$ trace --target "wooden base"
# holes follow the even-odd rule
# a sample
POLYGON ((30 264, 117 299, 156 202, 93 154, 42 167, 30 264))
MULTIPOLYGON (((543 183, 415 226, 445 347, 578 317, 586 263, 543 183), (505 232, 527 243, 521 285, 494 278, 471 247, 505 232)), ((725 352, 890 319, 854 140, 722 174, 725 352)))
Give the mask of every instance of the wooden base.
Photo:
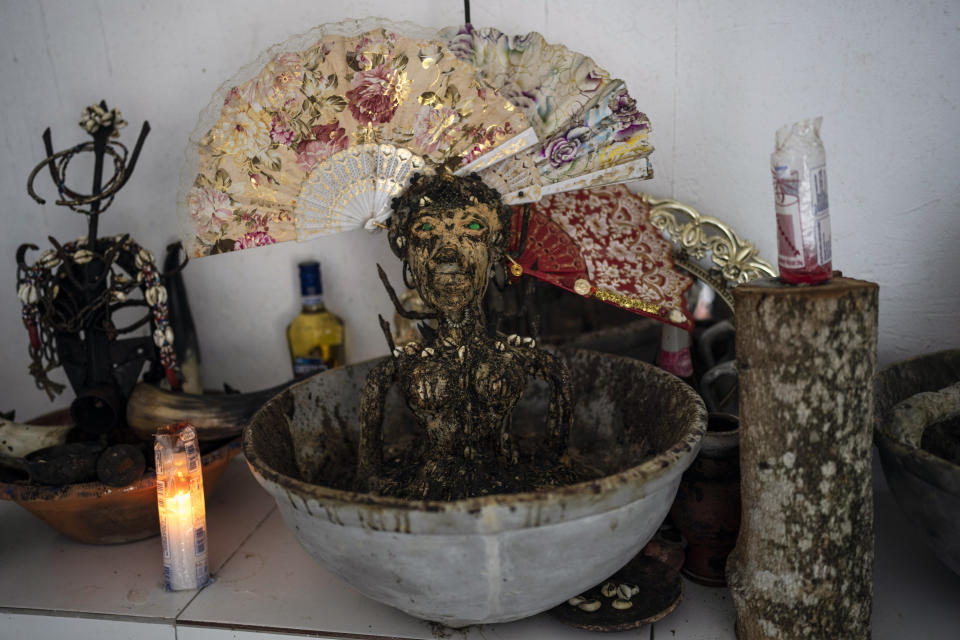
POLYGON ((790 286, 771 278, 742 285, 734 290, 736 309, 736 347, 740 386, 742 520, 737 545, 727 564, 727 576, 738 614, 738 636, 743 640, 758 638, 869 638, 872 599, 873 519, 871 472, 872 420, 872 378, 876 364, 878 285, 840 276, 830 281, 816 286, 790 286))

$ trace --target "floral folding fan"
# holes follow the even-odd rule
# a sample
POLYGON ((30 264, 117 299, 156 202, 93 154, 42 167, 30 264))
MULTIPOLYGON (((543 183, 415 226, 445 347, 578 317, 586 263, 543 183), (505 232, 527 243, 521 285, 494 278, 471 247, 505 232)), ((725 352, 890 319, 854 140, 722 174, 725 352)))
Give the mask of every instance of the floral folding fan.
MULTIPOLYGON (((689 330, 693 330, 694 322, 686 307, 685 294, 694 280, 674 267, 671 244, 649 222, 650 207, 641 196, 631 193, 624 185, 611 185, 547 196, 531 206, 524 252, 516 259, 524 273, 572 292, 601 300, 628 310, 689 330)), ((512 237, 516 246, 523 213, 518 209, 512 221, 512 237)))
POLYGON ((650 177, 649 123, 622 85, 588 58, 559 45, 550 45, 537 33, 511 38, 493 29, 475 30, 469 25, 437 30, 370 19, 322 26, 273 47, 223 85, 201 115, 187 152, 178 203, 183 240, 190 255, 200 256, 363 228, 374 231, 390 214, 390 201, 404 189, 413 173, 445 168, 460 174, 476 171, 510 203, 534 201, 553 193, 650 177))

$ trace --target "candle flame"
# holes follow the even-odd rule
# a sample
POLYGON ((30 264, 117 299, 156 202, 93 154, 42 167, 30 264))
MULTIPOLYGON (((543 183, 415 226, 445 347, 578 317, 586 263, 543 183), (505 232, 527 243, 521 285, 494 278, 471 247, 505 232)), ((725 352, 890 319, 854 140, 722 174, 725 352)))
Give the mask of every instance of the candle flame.
POLYGON ((191 495, 189 491, 182 491, 165 500, 165 508, 169 516, 172 516, 181 519, 181 520, 192 516, 192 508, 191 495))

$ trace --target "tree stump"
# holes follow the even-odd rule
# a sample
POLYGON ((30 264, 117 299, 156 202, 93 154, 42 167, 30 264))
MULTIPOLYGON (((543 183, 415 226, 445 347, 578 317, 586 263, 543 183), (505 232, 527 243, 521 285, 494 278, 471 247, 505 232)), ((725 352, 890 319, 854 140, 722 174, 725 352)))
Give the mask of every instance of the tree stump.
POLYGON ((736 348, 740 387, 742 520, 736 547, 727 564, 727 577, 737 611, 737 633, 740 640, 763 638, 869 638, 872 601, 873 521, 871 461, 872 431, 872 378, 876 365, 878 285, 836 275, 829 283, 815 286, 789 286, 771 278, 740 285, 734 291, 736 310, 736 348))

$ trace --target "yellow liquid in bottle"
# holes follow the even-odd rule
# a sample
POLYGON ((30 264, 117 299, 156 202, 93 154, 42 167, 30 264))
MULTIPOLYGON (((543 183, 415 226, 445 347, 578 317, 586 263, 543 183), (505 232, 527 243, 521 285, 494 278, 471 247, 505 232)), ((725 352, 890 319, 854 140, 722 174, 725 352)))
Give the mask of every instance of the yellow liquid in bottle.
POLYGON ((322 305, 304 305, 303 309, 293 320, 287 328, 287 338, 295 378, 302 378, 343 364, 343 323, 339 318, 325 309, 322 305))

